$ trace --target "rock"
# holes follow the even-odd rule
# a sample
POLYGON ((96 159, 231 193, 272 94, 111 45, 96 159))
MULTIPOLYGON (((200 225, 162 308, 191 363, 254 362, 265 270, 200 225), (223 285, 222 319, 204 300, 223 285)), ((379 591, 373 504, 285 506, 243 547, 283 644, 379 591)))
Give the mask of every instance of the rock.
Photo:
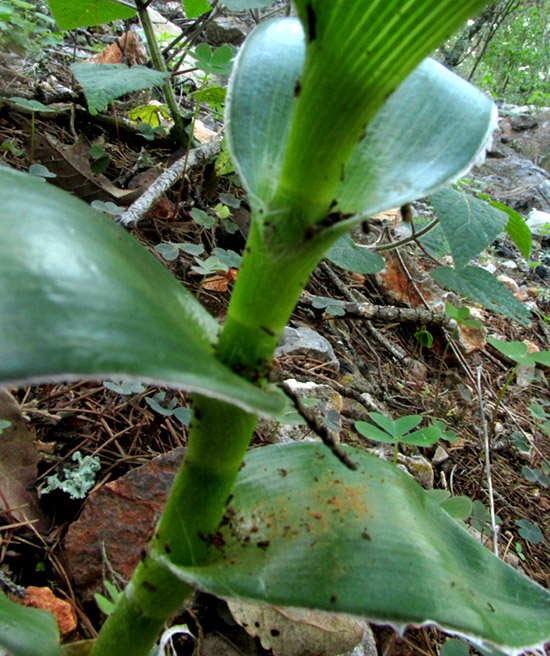
POLYGON ((182 33, 182 29, 167 19, 157 11, 150 6, 147 11, 151 20, 155 34, 159 37, 168 41, 170 41, 182 33))
POLYGON ((500 263, 503 268, 511 269, 513 270, 518 269, 518 264, 513 260, 506 260, 500 263))
MULTIPOLYGON (((433 468, 430 462, 422 456, 407 456, 398 452, 397 465, 398 467, 417 481, 420 485, 426 489, 433 489, 434 477, 433 468)), ((389 451, 379 447, 374 449, 368 449, 369 452, 374 454, 386 461, 391 462, 393 458, 393 446, 389 451)))
POLYGON ((364 622, 359 622, 363 629, 363 637, 360 643, 352 650, 346 653, 344 656, 377 656, 378 652, 374 635, 369 625, 364 622))
MULTIPOLYGON (((484 325, 478 327, 474 327, 463 324, 459 324, 458 329, 456 334, 458 343, 463 353, 468 355, 484 348, 486 344, 487 330, 484 325)), ((472 315, 471 318, 475 318, 472 315)))
POLYGON ((442 446, 438 445, 435 453, 432 459, 432 464, 436 466, 441 464, 446 461, 450 457, 448 453, 442 446))
MULTIPOLYGON (((338 426, 340 422, 340 417, 343 407, 343 397, 331 387, 327 385, 322 385, 311 382, 303 383, 291 379, 284 382, 301 397, 299 398, 309 398, 318 400, 320 404, 310 407, 309 409, 317 420, 322 421, 322 417, 326 417, 338 426)), ((274 443, 284 443, 301 440, 306 436, 311 439, 320 439, 315 433, 311 433, 305 424, 297 425, 291 425, 279 424, 277 431, 273 434, 275 427, 275 422, 267 422, 267 429, 272 436, 274 443)))
POLYGON ((330 368, 335 371, 339 371, 339 364, 330 342, 325 338, 310 328, 305 326, 301 326, 296 329, 288 326, 284 329, 275 352, 275 357, 281 357, 285 355, 304 355, 314 360, 318 360, 322 362, 330 362, 330 368))
POLYGON ((538 127, 538 123, 537 119, 533 116, 521 114, 512 114, 509 118, 512 129, 518 132, 521 132, 532 129, 538 127))
POLYGON ((84 601, 91 601, 95 592, 103 592, 103 581, 109 571, 107 565, 126 581, 130 578, 151 535, 164 506, 170 488, 184 453, 184 448, 179 448, 156 458, 144 465, 131 471, 115 481, 105 485, 88 497, 78 520, 72 523, 63 542, 63 554, 67 570, 84 601))
POLYGON ((57 622, 61 636, 65 636, 74 631, 77 627, 77 619, 75 611, 73 607, 69 602, 54 595, 53 591, 47 587, 42 587, 30 586, 25 589, 26 594, 24 598, 15 600, 25 606, 47 610, 53 614, 57 622))
POLYGON ((504 159, 488 159, 481 168, 476 170, 476 178, 487 186, 487 191, 493 200, 498 200, 520 213, 528 213, 534 206, 544 211, 550 211, 550 177, 544 169, 536 165, 529 159, 512 154, 504 159), (513 188, 516 193, 512 197, 508 191, 513 188))
POLYGON ((532 209, 526 221, 527 226, 530 228, 532 235, 537 236, 547 236, 550 231, 550 213, 542 211, 536 209, 532 209))
POLYGON ((244 40, 251 30, 248 25, 242 21, 232 16, 219 16, 213 21, 209 23, 206 29, 206 38, 209 44, 215 47, 221 46, 224 44, 231 44, 237 46, 241 45, 244 40))

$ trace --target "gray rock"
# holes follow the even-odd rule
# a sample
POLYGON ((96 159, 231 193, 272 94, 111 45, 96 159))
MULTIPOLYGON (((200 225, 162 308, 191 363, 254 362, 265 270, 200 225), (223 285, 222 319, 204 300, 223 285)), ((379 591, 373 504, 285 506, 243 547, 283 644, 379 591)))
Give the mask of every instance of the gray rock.
POLYGON ((219 16, 206 27, 206 38, 209 44, 215 47, 218 47, 224 44, 230 44, 238 46, 244 41, 250 30, 249 26, 242 21, 234 17, 228 16, 219 16))
POLYGON ((339 364, 330 342, 325 338, 310 328, 302 326, 296 329, 289 327, 284 329, 275 352, 275 357, 281 357, 284 355, 304 355, 312 359, 324 362, 331 362, 330 368, 335 371, 339 371, 339 364))
POLYGON ((352 650, 346 653, 344 656, 378 656, 376 642, 372 631, 369 625, 364 622, 359 622, 363 629, 363 637, 360 643, 352 650))

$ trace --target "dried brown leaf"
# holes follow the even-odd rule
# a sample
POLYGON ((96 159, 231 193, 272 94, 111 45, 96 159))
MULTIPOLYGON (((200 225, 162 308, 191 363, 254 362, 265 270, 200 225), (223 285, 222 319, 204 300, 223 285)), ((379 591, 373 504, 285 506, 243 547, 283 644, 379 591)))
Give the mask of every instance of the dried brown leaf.
POLYGON ((353 648, 362 640, 363 628, 356 620, 340 615, 330 615, 306 609, 288 609, 234 600, 229 600, 228 605, 234 618, 251 636, 259 638, 264 649, 272 649, 274 656, 334 656, 345 653, 353 648))
POLYGON ((4 513, 10 521, 30 521, 35 520, 35 527, 42 529, 47 528, 48 523, 40 507, 34 487, 37 475, 37 466, 39 457, 34 445, 34 431, 28 426, 19 406, 13 397, 6 389, 0 388, 0 418, 10 422, 10 426, 4 429, 0 434, 0 513, 4 513))

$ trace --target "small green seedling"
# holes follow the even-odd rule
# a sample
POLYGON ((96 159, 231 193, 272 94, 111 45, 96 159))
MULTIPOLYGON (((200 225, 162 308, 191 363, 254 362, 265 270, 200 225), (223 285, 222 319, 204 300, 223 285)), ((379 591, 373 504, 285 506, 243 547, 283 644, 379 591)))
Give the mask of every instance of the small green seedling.
POLYGON ((420 345, 426 348, 431 348, 434 339, 432 334, 427 330, 425 326, 422 326, 422 328, 414 333, 415 338, 420 345))
POLYGON ((105 615, 110 615, 114 609, 122 594, 122 593, 114 584, 107 580, 105 580, 104 585, 110 597, 110 599, 99 593, 95 593, 94 597, 99 608, 105 615))
POLYGON ((436 387, 434 394, 434 413, 437 409, 437 405, 442 372, 447 352, 460 325, 462 325, 473 328, 479 328, 482 324, 480 320, 468 318, 470 314, 470 309, 466 307, 456 307, 449 302, 445 302, 445 309, 448 316, 456 321, 456 325, 451 334, 446 342, 441 359, 438 371, 436 387))
POLYGON ((528 353, 528 346, 525 342, 515 341, 508 342, 494 338, 488 338, 487 341, 497 350, 515 363, 515 364, 500 391, 496 402, 489 428, 489 438, 492 438, 499 408, 505 393, 507 389, 514 377, 520 365, 530 367, 534 367, 537 363, 546 366, 550 366, 550 351, 539 351, 528 353))
MULTIPOLYGON (((492 535, 491 518, 491 513, 480 500, 474 500, 472 508, 472 512, 470 518, 470 525, 484 535, 492 535)), ((498 526, 503 522, 497 515, 495 518, 495 522, 498 526)))
POLYGON ((354 426, 360 433, 369 439, 380 442, 395 443, 393 460, 393 464, 397 464, 398 446, 400 442, 406 444, 425 447, 432 446, 441 436, 441 430, 439 426, 433 425, 429 426, 413 431, 414 428, 419 425, 423 418, 421 415, 409 415, 393 420, 377 412, 370 412, 369 416, 380 428, 372 424, 362 421, 357 421, 354 426))
POLYGON ((189 212, 190 215, 197 224, 206 229, 212 228, 216 222, 216 218, 211 216, 202 210, 196 208, 192 208, 189 212))
POLYGON ((544 541, 544 536, 541 531, 538 525, 532 523, 524 519, 516 520, 515 524, 519 527, 519 535, 529 542, 533 544, 537 544, 544 541))
POLYGON ((171 398, 167 405, 161 405, 165 402, 166 396, 166 392, 159 392, 152 397, 145 397, 145 402, 156 412, 165 417, 175 416, 184 426, 188 426, 191 419, 191 411, 189 408, 178 406, 176 398, 171 398))
POLYGON ((166 243, 162 243, 155 246, 155 251, 159 253, 166 261, 171 261, 176 260, 179 256, 180 251, 184 251, 184 252, 194 256, 198 256, 204 252, 204 246, 201 244, 196 244, 187 242, 177 243, 170 242, 166 243))
POLYGON ((343 302, 326 297, 313 296, 312 301, 312 307, 319 309, 323 309, 327 315, 334 316, 341 316, 345 315, 345 311, 343 307, 343 302))
POLYGON ((473 504, 470 498, 463 495, 451 496, 447 490, 435 489, 426 490, 427 495, 433 499, 450 515, 457 521, 464 521, 469 518, 472 512, 473 504))
POLYGON ((31 111, 31 139, 29 159, 32 164, 34 161, 34 149, 35 127, 35 115, 37 111, 44 113, 50 113, 55 110, 36 100, 30 100, 19 97, 11 97, 10 101, 15 103, 19 107, 26 110, 31 111))
POLYGON ((51 172, 47 167, 41 164, 37 163, 32 163, 29 168, 29 173, 43 182, 48 178, 53 178, 57 177, 55 173, 51 172))
POLYGON ((111 381, 104 381, 103 384, 106 388, 118 394, 125 396, 132 394, 139 394, 144 393, 145 389, 144 385, 138 382, 133 381, 129 380, 123 380, 119 382, 111 381))
POLYGON ((106 201, 94 200, 91 204, 94 208, 110 216, 120 216, 124 212, 124 208, 121 207, 110 201, 106 201))
POLYGON ((533 469, 525 465, 522 469, 522 474, 526 480, 540 485, 545 488, 550 487, 550 477, 543 472, 542 470, 538 469, 533 469))

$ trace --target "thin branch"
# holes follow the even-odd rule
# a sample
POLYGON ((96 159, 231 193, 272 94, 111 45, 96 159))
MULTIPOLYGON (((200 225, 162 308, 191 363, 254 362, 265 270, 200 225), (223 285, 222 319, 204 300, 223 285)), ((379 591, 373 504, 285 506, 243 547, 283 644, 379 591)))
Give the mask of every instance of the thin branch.
POLYGON ((482 366, 477 367, 476 387, 480 408, 480 412, 481 426, 484 438, 485 460, 485 465, 487 480, 491 520, 491 529, 493 544, 493 551, 498 558, 498 528, 496 522, 496 518, 494 504, 494 500, 490 460, 489 434, 487 428, 487 424, 484 411, 481 383, 481 378, 482 366))
POLYGON ((281 385, 282 390, 292 401, 297 411, 307 424, 308 428, 319 436, 323 442, 331 451, 345 466, 351 470, 357 470, 357 466, 340 447, 331 431, 315 417, 311 410, 307 408, 303 405, 299 396, 287 383, 283 382, 281 385))
POLYGON ((168 169, 162 173, 159 177, 123 214, 116 218, 117 222, 128 228, 132 228, 140 221, 161 195, 167 191, 182 175, 186 171, 202 164, 219 153, 221 148, 221 140, 216 139, 202 145, 198 148, 192 150, 187 154, 183 156, 168 169))

